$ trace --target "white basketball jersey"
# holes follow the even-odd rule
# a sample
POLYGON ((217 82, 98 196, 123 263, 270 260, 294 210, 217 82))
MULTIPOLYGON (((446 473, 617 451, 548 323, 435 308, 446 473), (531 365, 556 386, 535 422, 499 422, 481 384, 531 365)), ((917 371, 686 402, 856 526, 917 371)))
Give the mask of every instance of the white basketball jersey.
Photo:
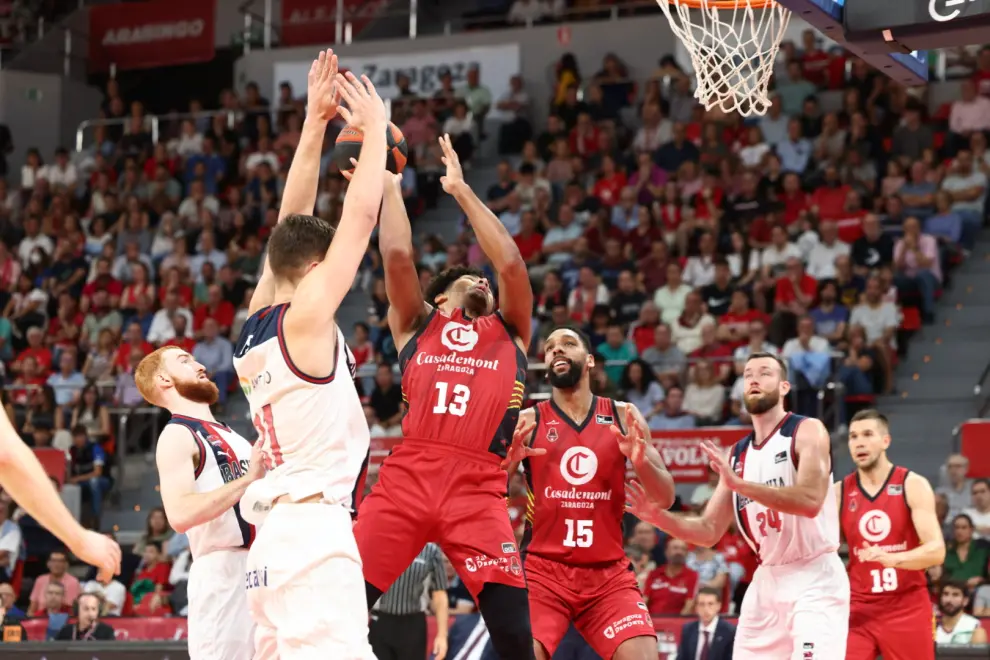
MULTIPOLYGON (((838 549, 840 536, 837 506, 830 490, 821 510, 814 518, 776 512, 758 503, 733 493, 733 501, 737 526, 742 534, 757 553, 762 565, 782 565, 808 560, 838 549)), ((731 465, 735 472, 747 481, 774 487, 795 486, 798 459, 794 451, 794 437, 804 417, 788 413, 768 439, 757 446, 753 433, 737 443, 732 452, 731 465)), ((833 481, 830 474, 829 485, 833 481)))
POLYGON ((243 500, 249 521, 263 519, 275 498, 285 495, 296 501, 322 492, 326 500, 350 507, 366 466, 370 447, 369 428, 353 380, 355 361, 340 330, 336 328, 336 353, 333 371, 328 377, 315 378, 305 374, 294 365, 285 343, 282 327, 289 302, 259 310, 246 321, 234 352, 234 364, 240 384, 248 399, 254 424, 262 442, 269 471, 265 478, 251 484, 243 500))
MULTIPOLYGON (((248 471, 252 446, 249 442, 224 424, 174 414, 168 423, 172 425, 180 425, 190 430, 198 446, 199 454, 195 476, 195 490, 200 493, 213 491, 242 476, 248 471)), ((216 550, 240 548, 249 548, 255 537, 255 528, 242 517, 239 504, 235 504, 232 508, 213 520, 190 528, 187 532, 191 554, 196 559, 216 550)))

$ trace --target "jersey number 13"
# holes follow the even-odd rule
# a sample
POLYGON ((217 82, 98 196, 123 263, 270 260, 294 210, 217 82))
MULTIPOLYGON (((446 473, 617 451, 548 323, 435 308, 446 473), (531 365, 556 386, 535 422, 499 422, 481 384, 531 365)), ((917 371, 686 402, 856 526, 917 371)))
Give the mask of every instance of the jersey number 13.
POLYGON ((456 384, 451 388, 449 384, 445 382, 436 382, 437 398, 437 402, 433 409, 433 413, 438 414, 450 414, 456 416, 463 417, 466 413, 467 404, 470 398, 470 391, 468 387, 460 384, 456 384))

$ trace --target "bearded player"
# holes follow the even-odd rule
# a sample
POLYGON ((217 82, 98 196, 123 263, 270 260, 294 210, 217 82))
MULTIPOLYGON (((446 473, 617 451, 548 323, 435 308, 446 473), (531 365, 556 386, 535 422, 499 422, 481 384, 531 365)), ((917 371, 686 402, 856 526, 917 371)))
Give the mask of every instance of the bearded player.
POLYGON ((886 453, 891 441, 888 420, 876 410, 863 410, 851 419, 848 439, 849 449, 857 469, 834 486, 839 509, 841 529, 849 548, 848 568, 851 590, 849 635, 846 658, 850 660, 872 660, 881 655, 886 660, 935 660, 933 613, 924 570, 943 563, 946 546, 937 520, 933 490, 925 478, 891 462, 886 453))
POLYGON ((361 506, 354 530, 364 565, 368 604, 373 606, 428 541, 437 542, 477 602, 496 652, 505 660, 529 659, 533 652, 526 585, 505 502, 507 475, 501 464, 511 443, 524 394, 533 297, 527 267, 511 235, 464 181, 461 168, 448 135, 440 140, 447 172, 440 182, 462 207, 479 243, 498 275, 499 311, 495 312, 490 283, 477 272, 463 268, 448 269, 436 277, 424 295, 419 283, 409 225, 397 179, 388 176, 379 237, 389 302, 388 323, 399 355, 403 392, 409 409, 403 420, 403 440, 383 464, 376 484, 361 506))
POLYGON ((135 372, 136 385, 147 403, 167 409, 172 416, 159 438, 156 451, 162 501, 171 525, 178 533, 187 533, 193 560, 188 583, 189 656, 194 660, 250 660, 254 653, 254 624, 249 613, 245 583, 247 553, 255 536, 255 528, 242 518, 239 502, 248 485, 265 476, 260 443, 254 445, 214 418, 210 408, 219 398, 219 390, 207 375, 204 367, 185 351, 175 346, 161 347, 141 360, 135 372))
POLYGON ((530 498, 523 552, 527 579, 536 658, 544 660, 551 658, 572 623, 596 653, 606 660, 655 660, 658 652, 654 626, 624 551, 622 523, 627 462, 631 464, 649 497, 664 509, 674 502, 674 483, 655 447, 648 440, 648 424, 634 405, 592 395, 589 374, 594 362, 588 339, 578 330, 558 327, 545 341, 545 361, 553 397, 520 414, 519 428, 532 429, 524 438, 520 433, 509 454, 510 461, 523 460, 530 498))
POLYGON ((845 656, 849 615, 849 579, 837 552, 839 545, 837 501, 831 496, 832 470, 829 435, 822 422, 785 412, 783 403, 790 390, 785 363, 770 353, 754 353, 746 360, 743 374, 745 407, 753 419, 754 432, 734 445, 728 457, 716 446, 707 442, 702 445, 720 479, 712 497, 701 516, 679 516, 663 510, 636 484, 631 485, 627 494, 632 514, 687 542, 707 547, 717 544, 735 517, 738 529, 760 558, 760 565, 743 600, 735 641, 735 657, 768 660, 834 660, 845 656))

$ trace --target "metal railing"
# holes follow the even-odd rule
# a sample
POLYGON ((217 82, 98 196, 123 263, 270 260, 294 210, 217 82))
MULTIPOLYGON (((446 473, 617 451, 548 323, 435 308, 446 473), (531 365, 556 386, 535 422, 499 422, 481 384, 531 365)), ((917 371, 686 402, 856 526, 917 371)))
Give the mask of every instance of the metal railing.
MULTIPOLYGON (((179 123, 185 120, 213 119, 218 116, 226 117, 227 127, 233 129, 246 113, 240 110, 212 110, 190 113, 145 114, 144 118, 145 122, 150 131, 152 141, 155 145, 162 139, 163 127, 169 127, 173 123, 179 123)), ((111 119, 97 118, 86 120, 80 123, 76 130, 75 149, 78 153, 84 150, 86 143, 86 130, 98 127, 120 126, 126 130, 131 120, 129 117, 111 119)), ((278 112, 277 108, 273 112, 278 112)))

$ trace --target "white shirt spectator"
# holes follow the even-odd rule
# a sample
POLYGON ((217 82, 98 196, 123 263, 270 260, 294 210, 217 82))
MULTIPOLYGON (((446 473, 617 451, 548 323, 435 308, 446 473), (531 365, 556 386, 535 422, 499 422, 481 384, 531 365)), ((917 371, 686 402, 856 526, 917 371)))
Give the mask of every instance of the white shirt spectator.
POLYGON ((18 247, 18 256, 22 265, 26 269, 32 265, 31 259, 35 249, 40 248, 50 257, 53 253, 54 249, 54 243, 49 237, 40 233, 34 237, 29 237, 25 236, 21 241, 18 247))
POLYGON ((990 130, 990 98, 978 95, 970 101, 966 101, 960 98, 952 103, 949 120, 949 128, 953 133, 965 134, 990 130))
POLYGON ((771 245, 763 249, 760 255, 760 263, 761 267, 769 267, 771 271, 775 273, 783 269, 788 259, 793 258, 802 259, 802 254, 800 249, 796 244, 788 242, 781 248, 771 245))
POLYGON ((531 104, 531 99, 528 93, 523 89, 514 92, 510 89, 498 99, 498 103, 512 103, 518 105, 518 109, 511 110, 505 109, 500 109, 499 112, 506 120, 511 121, 521 118, 528 118, 528 110, 531 104))
POLYGON ((105 586, 95 580, 87 582, 83 585, 82 593, 91 593, 100 596, 107 605, 106 616, 121 616, 126 601, 127 593, 127 589, 118 581, 114 579, 105 586))
POLYGON ((473 130, 473 117, 469 114, 462 118, 458 118, 454 116, 450 116, 443 124, 443 132, 455 136, 466 133, 471 133, 473 130))
POLYGON ((751 145, 744 147, 739 150, 739 157, 745 167, 758 167, 761 163, 763 158, 770 150, 770 145, 764 142, 755 145, 751 145))
POLYGON ((510 210, 504 210, 499 216, 499 218, 505 228, 511 236, 515 237, 521 232, 521 212, 514 212, 510 210))
POLYGON ((806 270, 807 274, 817 280, 831 279, 836 278, 835 261, 838 256, 850 256, 851 248, 847 243, 837 240, 830 246, 818 241, 810 251, 806 270))
POLYGON ((673 324, 683 313, 686 296, 692 291, 692 287, 686 284, 681 284, 677 289, 671 290, 668 286, 664 286, 657 289, 654 295, 654 303, 661 311, 661 319, 664 323, 673 324))
POLYGON ((643 126, 638 129, 633 141, 632 146, 635 151, 655 151, 662 145, 673 140, 673 124, 668 118, 662 118, 656 127, 651 128, 643 126))
MULTIPOLYGON (((278 172, 280 168, 277 154, 273 151, 256 151, 245 158, 245 168, 247 172, 251 172, 263 162, 268 163, 273 172, 278 172)), ((181 206, 180 208, 180 216, 181 214, 181 206)))
MULTIPOLYGON (((188 197, 181 202, 177 211, 178 216, 193 223, 199 223, 200 217, 200 206, 192 197, 188 197)), ((209 211, 214 217, 219 213, 220 207, 219 201, 213 195, 206 195, 202 201, 202 207, 209 211)))
POLYGON ((78 179, 77 171, 75 165, 68 161, 63 169, 56 163, 42 167, 38 172, 38 178, 45 179, 54 187, 72 187, 77 183, 78 179))
POLYGON ((704 287, 713 283, 715 278, 715 267, 713 258, 699 255, 689 257, 685 266, 683 276, 683 280, 687 283, 696 288, 704 287))
POLYGON ((193 316, 189 309, 183 308, 179 308, 174 312, 170 312, 166 309, 161 309, 157 311, 153 317, 147 336, 147 341, 152 344, 157 346, 175 337, 175 332, 171 317, 175 313, 181 314, 186 320, 186 326, 190 331, 193 327, 193 316))
POLYGON ((899 324, 898 312, 896 306, 889 302, 883 302, 875 308, 865 304, 856 305, 852 310, 849 321, 849 325, 859 325, 863 327, 866 334, 867 342, 871 344, 881 339, 886 331, 890 329, 896 329, 899 324))
POLYGON ((190 257, 190 272, 198 274, 197 279, 201 277, 202 265, 208 261, 212 263, 217 272, 227 264, 227 254, 215 249, 208 254, 197 254, 190 257))
POLYGON ((199 133, 193 133, 191 134, 184 134, 170 144, 171 150, 178 155, 182 157, 202 153, 203 135, 199 133))
MULTIPOLYGON (((595 293, 595 304, 608 304, 609 300, 609 293, 607 287, 603 284, 599 284, 595 293)), ((568 296, 568 309, 574 309, 579 307, 578 297, 581 290, 579 288, 575 288, 568 296)))
MULTIPOLYGON (((968 176, 961 176, 957 173, 950 174, 942 182, 942 189, 951 192, 956 192, 973 188, 983 188, 985 193, 988 182, 986 175, 974 168, 968 176)), ((985 201, 985 194, 972 201, 957 201, 953 203, 952 209, 956 211, 967 211, 983 213, 985 201)))
POLYGON ((807 348, 802 345, 800 338, 796 337, 786 341, 780 353, 783 358, 788 359, 800 353, 829 353, 831 349, 830 345, 827 339, 819 336, 812 336, 809 340, 807 348))
MULTIPOLYGON (((696 325, 692 327, 686 327, 677 322, 671 323, 671 336, 673 342, 681 352, 687 355, 701 347, 702 343, 701 335, 704 325, 716 325, 716 321, 714 317, 708 314, 704 314, 696 325)), ((685 396, 685 408, 687 408, 687 400, 685 396)))
POLYGON ((7 562, 0 567, 6 569, 7 573, 12 573, 16 565, 21 548, 22 538, 22 533, 17 523, 11 520, 6 520, 0 526, 0 551, 6 551, 8 558, 7 562))
POLYGON ((520 24, 525 24, 543 19, 550 15, 550 7, 542 0, 517 0, 512 4, 507 17, 509 23, 520 24))
MULTIPOLYGON (((584 231, 581 225, 577 221, 573 221, 567 226, 555 225, 550 228, 545 235, 543 243, 544 249, 550 245, 554 245, 577 240, 583 235, 584 231)), ((571 259, 571 255, 566 252, 551 253, 547 257, 547 263, 554 266, 561 266, 566 263, 571 259)))
MULTIPOLYGON (((963 509, 962 513, 968 515, 972 520, 975 529, 982 529, 990 528, 990 511, 985 512, 981 512, 974 507, 968 507, 963 509)), ((986 539, 988 535, 974 532, 974 538, 981 538, 986 539)))

